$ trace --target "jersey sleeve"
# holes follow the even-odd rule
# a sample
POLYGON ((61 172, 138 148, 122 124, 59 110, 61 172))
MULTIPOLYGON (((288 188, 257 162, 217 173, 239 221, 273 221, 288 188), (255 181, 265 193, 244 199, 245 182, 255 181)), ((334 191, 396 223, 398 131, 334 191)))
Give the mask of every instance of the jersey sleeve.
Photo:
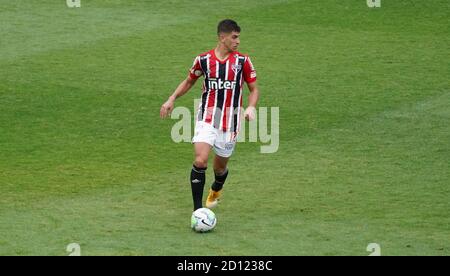
POLYGON ((250 57, 247 57, 244 64, 243 73, 244 79, 247 83, 251 83, 255 81, 256 81, 256 71, 250 59, 250 57))
POLYGON ((194 61, 192 66, 190 70, 189 69, 189 74, 190 78, 194 79, 195 80, 199 78, 199 77, 203 75, 203 72, 200 63, 200 56, 197 56, 194 61))

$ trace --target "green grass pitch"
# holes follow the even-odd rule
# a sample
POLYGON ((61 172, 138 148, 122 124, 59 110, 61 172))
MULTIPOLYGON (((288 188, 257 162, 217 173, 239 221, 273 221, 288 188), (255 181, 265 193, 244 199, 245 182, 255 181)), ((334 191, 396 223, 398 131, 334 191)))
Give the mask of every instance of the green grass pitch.
MULTIPOLYGON (((0 255, 68 255, 66 245, 79 242, 82 255, 370 255, 366 248, 369 243, 379 243, 382 255, 450 255, 450 24, 450 3, 446 0, 381 0, 381 8, 368 8, 366 0, 318 1, 285 0, 169 1, 81 0, 82 8, 68 8, 64 0, 0 0, 0 255), (196 55, 216 46, 216 23, 225 18, 234 18, 242 27, 240 51, 251 55, 257 70, 262 97, 259 106, 280 108, 280 148, 275 154, 260 154, 261 143, 240 143, 230 163, 230 174, 222 203, 215 212, 219 220, 216 229, 208 234, 196 234, 189 228, 192 204, 189 182, 189 174, 193 158, 192 144, 171 141, 170 132, 175 120, 159 120, 159 107, 183 78, 196 55)), ((193 109, 193 99, 201 97, 198 85, 175 104, 193 109)), ((208 169, 206 190, 214 177, 208 169)))

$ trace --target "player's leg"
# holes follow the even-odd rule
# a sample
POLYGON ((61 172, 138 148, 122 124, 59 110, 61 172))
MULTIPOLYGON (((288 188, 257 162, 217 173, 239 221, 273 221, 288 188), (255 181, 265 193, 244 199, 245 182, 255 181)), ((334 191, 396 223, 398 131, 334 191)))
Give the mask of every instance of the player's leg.
POLYGON ((229 157, 224 157, 217 155, 216 155, 214 159, 214 166, 215 180, 211 187, 212 190, 217 192, 221 190, 222 190, 223 186, 228 175, 228 170, 227 166, 229 159, 229 157))
POLYGON ((202 204, 203 192, 206 179, 205 175, 207 167, 208 161, 208 157, 212 146, 207 143, 202 142, 198 142, 194 144, 195 155, 195 159, 191 173, 190 177, 192 194, 194 206, 194 211, 200 208, 202 208, 202 204))
POLYGON ((214 166, 215 180, 210 188, 208 196, 206 202, 206 207, 211 208, 216 207, 222 194, 222 189, 226 179, 228 175, 228 170, 227 165, 230 157, 223 157, 216 154, 214 161, 214 166))
POLYGON ((228 175, 228 170, 227 165, 230 158, 234 150, 236 142, 236 137, 233 133, 227 132, 221 132, 218 137, 217 141, 214 145, 214 150, 216 154, 214 161, 215 180, 210 189, 206 203, 206 207, 211 208, 216 207, 222 194, 222 189, 226 179, 228 175))
POLYGON ((210 151, 212 147, 208 143, 202 142, 195 142, 194 145, 195 156, 194 165, 199 168, 206 168, 208 164, 208 160, 210 151))
POLYGON ((194 211, 202 207, 202 203, 203 191, 205 183, 205 174, 207 167, 209 154, 217 136, 217 130, 212 126, 201 121, 196 122, 195 133, 193 139, 195 154, 195 158, 192 171, 191 172, 191 183, 192 193, 194 205, 194 211))

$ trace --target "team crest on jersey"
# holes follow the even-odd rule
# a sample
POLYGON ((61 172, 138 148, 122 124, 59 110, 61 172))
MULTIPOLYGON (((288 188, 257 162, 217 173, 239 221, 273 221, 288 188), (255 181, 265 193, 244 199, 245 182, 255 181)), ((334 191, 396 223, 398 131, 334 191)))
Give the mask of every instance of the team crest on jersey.
POLYGON ((232 69, 236 75, 242 68, 242 66, 239 62, 239 64, 235 65, 237 64, 232 64, 232 69))

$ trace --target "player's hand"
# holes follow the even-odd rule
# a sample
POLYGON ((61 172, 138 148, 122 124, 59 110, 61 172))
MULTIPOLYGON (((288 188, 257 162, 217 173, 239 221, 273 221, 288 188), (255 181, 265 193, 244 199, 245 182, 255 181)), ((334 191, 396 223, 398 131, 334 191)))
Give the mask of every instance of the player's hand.
POLYGON ((245 111, 244 116, 247 121, 253 121, 256 117, 256 108, 252 106, 249 106, 245 111))
POLYGON ((174 101, 170 99, 169 99, 161 106, 160 113, 160 117, 163 119, 169 116, 171 116, 170 115, 174 108, 174 101))

